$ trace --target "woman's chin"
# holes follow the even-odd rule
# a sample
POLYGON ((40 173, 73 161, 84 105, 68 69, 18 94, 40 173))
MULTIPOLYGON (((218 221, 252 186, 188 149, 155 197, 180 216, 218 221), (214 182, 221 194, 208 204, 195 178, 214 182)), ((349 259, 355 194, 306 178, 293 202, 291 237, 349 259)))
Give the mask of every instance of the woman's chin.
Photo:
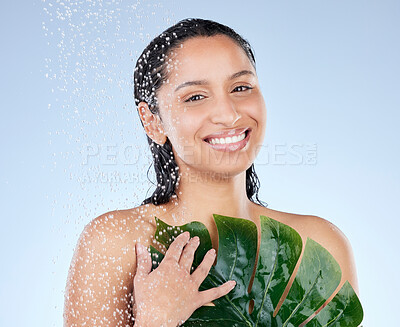
POLYGON ((234 164, 230 163, 225 164, 223 163, 219 163, 214 165, 204 166, 199 167, 198 174, 210 178, 215 181, 220 181, 228 179, 236 176, 246 172, 246 170, 250 167, 252 163, 245 162, 247 163, 238 163, 234 164))

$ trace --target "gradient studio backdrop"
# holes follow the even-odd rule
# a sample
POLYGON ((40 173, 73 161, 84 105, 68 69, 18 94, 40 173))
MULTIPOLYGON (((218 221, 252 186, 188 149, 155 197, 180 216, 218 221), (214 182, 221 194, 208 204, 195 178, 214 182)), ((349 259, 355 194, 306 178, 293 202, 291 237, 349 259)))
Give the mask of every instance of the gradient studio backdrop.
POLYGON ((347 235, 354 249, 365 316, 364 326, 394 326, 399 292, 398 272, 399 184, 399 61, 400 1, 379 1, 216 1, 54 0, 20 1, 2 0, 0 5, 1 43, 1 160, 0 178, 2 207, 0 290, 0 326, 61 326, 64 289, 68 268, 77 239, 85 224, 106 211, 134 207, 143 200, 150 185, 145 178, 150 156, 133 102, 132 73, 137 56, 151 39, 168 26, 185 17, 209 18, 231 26, 248 39, 255 49, 258 73, 268 110, 266 139, 255 166, 261 181, 261 197, 272 209, 321 216, 333 222, 347 235))

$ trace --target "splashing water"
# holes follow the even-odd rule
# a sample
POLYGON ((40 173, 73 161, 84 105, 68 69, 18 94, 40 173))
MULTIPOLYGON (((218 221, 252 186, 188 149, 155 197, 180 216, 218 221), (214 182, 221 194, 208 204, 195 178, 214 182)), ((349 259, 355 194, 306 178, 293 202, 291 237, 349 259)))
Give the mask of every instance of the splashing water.
MULTIPOLYGON (((44 60, 44 74, 49 82, 53 96, 48 105, 49 114, 58 116, 60 128, 49 129, 49 145, 53 154, 52 173, 63 175, 69 187, 53 193, 53 215, 57 217, 55 230, 66 243, 70 253, 60 249, 55 262, 63 265, 66 272, 78 236, 89 221, 103 213, 111 210, 136 207, 145 198, 151 185, 147 180, 147 170, 152 160, 143 129, 139 121, 133 97, 133 72, 136 60, 143 49, 153 37, 173 23, 173 3, 157 1, 91 0, 42 0, 43 14, 42 29, 48 45, 48 55, 44 60)), ((102 219, 109 228, 120 231, 120 238, 136 230, 144 230, 148 234, 153 231, 144 218, 148 214, 143 210, 136 218, 115 219, 113 215, 103 215, 102 219)), ((115 247, 120 246, 118 254, 112 257, 100 258, 101 251, 93 247, 93 240, 85 240, 85 232, 80 236, 90 258, 102 260, 103 265, 118 261, 117 271, 121 272, 131 268, 124 266, 122 258, 133 255, 133 245, 122 245, 115 240, 115 247)), ((104 311, 110 310, 112 302, 116 300, 115 294, 126 291, 126 281, 110 285, 110 276, 105 272, 95 272, 98 285, 102 285, 105 299, 99 310, 104 311)), ((85 285, 91 276, 80 276, 69 283, 83 283, 75 286, 83 293, 71 300, 79 302, 83 311, 92 298, 90 285, 85 285)), ((122 317, 117 325, 122 327, 122 322, 131 312, 130 294, 118 299, 121 304, 113 316, 122 317)), ((97 232, 99 244, 105 241, 106 230, 101 230, 96 220, 91 226, 97 232)), ((90 325, 108 325, 109 321, 91 321, 90 325)), ((71 267, 72 272, 79 261, 79 257, 73 259, 71 267)))

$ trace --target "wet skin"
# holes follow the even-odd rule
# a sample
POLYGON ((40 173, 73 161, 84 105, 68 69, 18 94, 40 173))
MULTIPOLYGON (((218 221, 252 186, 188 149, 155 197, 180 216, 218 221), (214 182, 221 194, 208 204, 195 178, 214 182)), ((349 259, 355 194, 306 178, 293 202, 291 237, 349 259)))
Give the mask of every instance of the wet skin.
POLYGON ((92 325, 108 324, 114 326, 129 324, 132 304, 133 280, 136 270, 135 244, 154 245, 155 215, 171 225, 181 225, 194 220, 201 221, 209 229, 214 248, 218 249, 217 231, 212 217, 213 213, 253 220, 260 231, 259 216, 264 215, 288 225, 297 230, 305 243, 308 236, 328 249, 342 268, 342 280, 338 288, 348 279, 358 293, 356 273, 352 252, 349 242, 339 229, 326 220, 316 216, 292 214, 262 207, 248 200, 245 190, 245 171, 253 163, 264 138, 266 123, 266 109, 255 70, 243 50, 225 35, 206 38, 194 38, 183 43, 183 47, 176 50, 171 54, 168 69, 170 77, 157 94, 160 110, 160 116, 152 115, 145 103, 140 103, 138 108, 147 133, 156 143, 163 144, 168 136, 173 146, 174 157, 179 166, 181 177, 177 192, 179 199, 173 198, 169 203, 159 206, 147 205, 125 210, 113 211, 97 217, 87 225, 79 240, 71 266, 65 302, 65 321, 68 326, 81 325, 85 322, 92 325), (251 132, 245 146, 237 151, 217 151, 204 140, 208 135, 247 127, 251 132))

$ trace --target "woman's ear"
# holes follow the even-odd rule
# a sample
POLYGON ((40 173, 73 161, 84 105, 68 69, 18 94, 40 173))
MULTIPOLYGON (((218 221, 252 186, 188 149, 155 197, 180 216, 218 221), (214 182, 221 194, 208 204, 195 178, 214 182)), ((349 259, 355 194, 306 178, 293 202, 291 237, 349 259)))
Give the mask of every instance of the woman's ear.
POLYGON ((140 102, 138 106, 139 114, 140 118, 142 121, 146 134, 156 143, 162 145, 166 142, 167 137, 164 131, 159 115, 153 114, 150 110, 148 104, 145 102, 140 102))

